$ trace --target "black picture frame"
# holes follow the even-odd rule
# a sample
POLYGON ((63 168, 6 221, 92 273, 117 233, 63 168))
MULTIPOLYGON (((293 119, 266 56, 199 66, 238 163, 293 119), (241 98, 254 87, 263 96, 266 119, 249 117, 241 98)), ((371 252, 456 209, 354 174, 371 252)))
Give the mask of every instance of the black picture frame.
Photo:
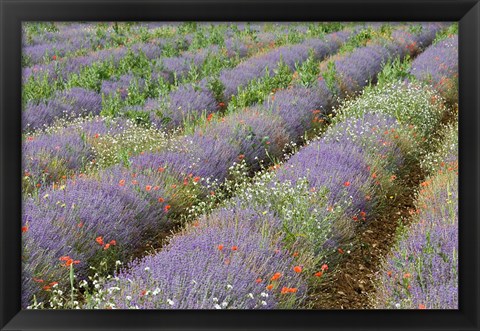
POLYGON ((125 0, 121 1, 63 0, 0 0, 1 24, 1 72, 2 84, 0 120, 1 145, 0 179, 1 247, 0 290, 0 326, 2 330, 105 330, 109 329, 136 330, 255 330, 372 329, 432 329, 479 330, 480 326, 479 220, 480 158, 479 134, 480 124, 480 2, 473 0, 378 1, 374 0, 285 1, 249 0, 222 1, 218 0, 125 0), (227 311, 200 311, 196 310, 176 311, 70 311, 20 310, 21 253, 20 215, 21 208, 21 21, 45 21, 258 21, 459 21, 459 98, 460 120, 459 185, 460 191, 459 208, 460 230, 459 255, 459 310, 390 311, 386 310, 357 310, 227 311))

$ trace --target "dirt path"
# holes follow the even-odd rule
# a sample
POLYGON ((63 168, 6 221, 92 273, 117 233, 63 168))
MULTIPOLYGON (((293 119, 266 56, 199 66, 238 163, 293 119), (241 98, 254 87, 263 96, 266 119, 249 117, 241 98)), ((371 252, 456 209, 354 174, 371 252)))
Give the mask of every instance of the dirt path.
POLYGON ((372 298, 375 291, 374 281, 381 265, 381 260, 389 251, 394 243, 399 219, 407 223, 411 217, 409 210, 414 209, 415 191, 424 177, 419 168, 415 167, 404 179, 407 188, 403 194, 390 206, 388 214, 374 220, 364 227, 359 235, 354 238, 351 242, 353 248, 349 252, 344 252, 344 257, 320 286, 315 291, 311 296, 312 304, 314 309, 369 309, 373 308, 372 298))
MULTIPOLYGON (((394 245, 397 228, 400 220, 407 226, 410 222, 412 217, 411 213, 415 208, 415 193, 420 184, 424 180, 425 175, 417 163, 403 179, 405 189, 402 195, 386 209, 390 212, 372 221, 351 242, 353 248, 350 253, 344 252, 345 256, 324 281, 313 292, 310 296, 310 303, 313 309, 373 309, 376 290, 374 283, 380 269, 382 260, 389 252, 394 245)), ((445 125, 452 122, 456 117, 451 114, 458 112, 458 108, 449 106, 450 110, 445 113, 440 125, 445 125)), ((439 128, 433 136, 442 137, 444 132, 439 128)))

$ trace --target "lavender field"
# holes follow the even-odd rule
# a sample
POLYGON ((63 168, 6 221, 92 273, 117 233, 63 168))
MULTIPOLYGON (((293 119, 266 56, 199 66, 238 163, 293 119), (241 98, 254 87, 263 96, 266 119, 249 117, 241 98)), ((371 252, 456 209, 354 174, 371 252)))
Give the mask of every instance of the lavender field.
POLYGON ((158 22, 128 23, 28 23, 23 24, 22 79, 22 308, 28 309, 458 309, 458 25, 446 23, 319 22, 315 23, 230 23, 158 22))

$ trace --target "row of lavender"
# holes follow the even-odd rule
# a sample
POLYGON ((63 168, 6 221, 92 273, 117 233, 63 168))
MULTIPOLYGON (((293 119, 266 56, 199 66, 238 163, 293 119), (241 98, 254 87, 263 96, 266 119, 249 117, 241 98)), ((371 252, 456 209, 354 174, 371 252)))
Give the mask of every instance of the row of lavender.
POLYGON ((425 147, 425 138, 433 132, 424 132, 420 126, 424 122, 439 122, 445 110, 441 101, 431 102, 436 92, 414 85, 403 86, 393 85, 364 94, 361 99, 383 100, 374 109, 364 108, 362 102, 349 104, 341 111, 354 116, 342 117, 329 127, 322 138, 311 143, 294 155, 274 173, 268 171, 252 184, 247 184, 236 197, 208 215, 201 218, 180 234, 173 237, 162 251, 131 264, 129 268, 120 272, 98 292, 94 300, 89 300, 84 308, 117 308, 164 309, 169 308, 204 309, 259 309, 299 307, 306 302, 308 286, 322 277, 333 265, 335 252, 343 253, 342 244, 357 233, 357 229, 381 212, 383 194, 401 189, 404 184, 398 177, 407 161, 420 148, 425 147), (410 112, 406 114, 397 112, 398 104, 412 101, 410 112), (417 122, 406 124, 414 113, 421 113, 425 118, 417 117, 417 122))
POLYGON ((76 24, 56 32, 51 32, 43 33, 35 37, 31 37, 29 41, 24 39, 23 50, 24 63, 32 66, 35 65, 47 63, 54 60, 71 56, 76 53, 84 53, 89 51, 103 49, 118 46, 140 35, 144 39, 150 39, 153 32, 158 34, 158 31, 150 31, 156 27, 145 28, 141 25, 124 24, 120 23, 120 26, 126 30, 125 33, 118 32, 118 25, 109 27, 103 25, 83 23, 84 24, 76 24), (123 38, 128 31, 129 39, 123 38))
MULTIPOLYGON (((142 240, 148 232, 157 231, 164 225, 169 224, 169 215, 182 210, 205 190, 200 183, 208 182, 207 178, 222 180, 227 176, 229 165, 242 158, 253 168, 258 167, 260 161, 268 155, 281 156, 283 146, 289 141, 287 131, 282 123, 282 118, 264 111, 250 110, 241 118, 237 114, 198 131, 191 137, 186 137, 179 149, 158 154, 147 154, 131 159, 131 169, 115 167, 101 174, 98 180, 94 178, 71 181, 57 190, 42 190, 36 199, 29 199, 25 202, 24 221, 25 230, 24 301, 31 299, 31 294, 42 289, 32 280, 34 276, 63 282, 65 278, 65 269, 55 262, 63 255, 78 259, 79 263, 76 268, 80 276, 85 275, 88 265, 94 264, 96 259, 124 257, 136 251, 143 244, 142 240), (212 155, 205 155, 206 146, 212 155), (46 247, 45 251, 33 248, 46 247), (50 227, 48 233, 42 230, 50 227)), ((414 38, 433 39, 432 32, 439 26, 433 26, 414 38)), ((385 57, 376 56, 369 66, 380 69, 385 57)), ((391 52, 391 58, 406 52, 402 49, 390 45, 389 49, 397 49, 399 53, 391 52)), ((362 87, 362 83, 368 76, 358 80, 357 86, 362 87)), ((384 48, 377 46, 368 46, 381 52, 384 48)), ((355 52, 343 58, 355 57, 355 52)), ((356 52, 364 52, 363 48, 356 52)))

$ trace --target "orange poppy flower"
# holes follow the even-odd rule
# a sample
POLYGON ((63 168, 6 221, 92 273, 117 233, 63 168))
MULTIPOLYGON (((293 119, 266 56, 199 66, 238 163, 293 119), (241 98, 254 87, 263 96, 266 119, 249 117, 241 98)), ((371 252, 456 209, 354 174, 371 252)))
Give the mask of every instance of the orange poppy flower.
POLYGON ((104 250, 107 250, 110 246, 110 244, 108 243, 104 245, 106 246, 103 247, 104 250))
POLYGON ((68 256, 63 256, 58 259, 61 261, 66 261, 70 259, 70 257, 68 256))
POLYGON ((231 250, 232 248, 232 251, 237 251, 238 250, 238 246, 232 246, 231 250))
POLYGON ((163 167, 159 167, 158 170, 158 172, 164 172, 165 170, 165 168, 163 167))
POLYGON ((21 231, 23 233, 27 232, 28 231, 28 227, 26 226, 22 226, 21 231))
POLYGON ((262 280, 263 279, 259 278, 257 280, 256 278, 256 282, 257 284, 262 282, 262 280))
POLYGON ((145 187, 146 191, 151 191, 152 187, 153 186, 148 185, 145 187))
POLYGON ((43 279, 38 279, 34 277, 33 278, 34 282, 41 283, 45 282, 44 281, 43 279))
POLYGON ((418 309, 426 309, 426 306, 423 304, 419 304, 418 309))
POLYGON ((170 210, 171 206, 170 205, 166 205, 164 208, 164 211, 167 212, 170 210))
POLYGON ((318 271, 320 272, 317 272, 313 275, 317 277, 322 277, 323 273, 324 272, 318 271))
POLYGON ((348 187, 352 184, 348 181, 346 181, 344 184, 345 187, 348 187))
POLYGON ((165 201, 161 196, 159 199, 158 197, 158 201, 161 203, 165 201))
POLYGON ((302 271, 302 267, 300 266, 296 266, 292 269, 297 273, 301 273, 302 271))
POLYGON ((273 285, 271 284, 267 286, 266 287, 267 290, 272 290, 273 289, 273 285))
POLYGON ((274 274, 271 279, 273 282, 273 280, 277 280, 281 277, 281 273, 279 272, 278 272, 274 274))
POLYGON ((323 264, 321 267, 321 270, 324 271, 328 270, 328 265, 327 264, 323 264))
POLYGON ((99 245, 103 246, 104 244, 103 238, 102 236, 98 236, 95 240, 99 245))
POLYGON ((116 244, 116 240, 111 240, 109 244, 113 246, 117 245, 116 244))
POLYGON ((217 246, 217 249, 220 251, 222 251, 224 247, 225 246, 221 244, 217 246))
POLYGON ((197 176, 198 177, 194 177, 193 181, 196 182, 200 181, 201 178, 197 176))

